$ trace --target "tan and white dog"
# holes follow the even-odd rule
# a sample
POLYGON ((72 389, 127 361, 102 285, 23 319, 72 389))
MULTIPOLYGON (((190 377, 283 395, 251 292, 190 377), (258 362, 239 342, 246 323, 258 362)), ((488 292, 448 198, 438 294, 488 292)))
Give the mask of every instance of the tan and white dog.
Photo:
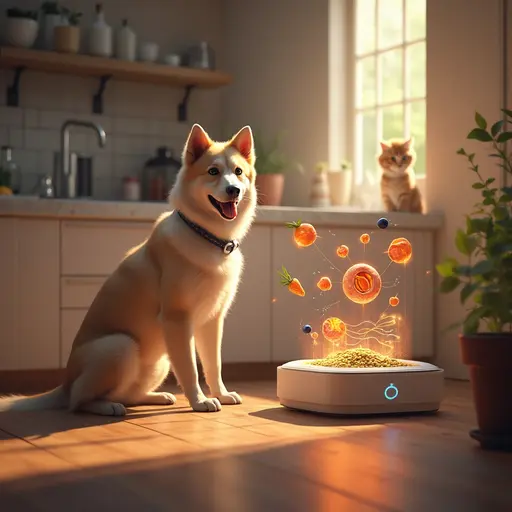
POLYGON ((235 296, 243 266, 243 257, 237 245, 248 232, 256 211, 255 156, 251 127, 245 126, 228 142, 214 142, 198 124, 192 127, 183 152, 181 169, 170 195, 171 211, 159 217, 148 240, 130 251, 98 292, 76 336, 68 362, 63 384, 50 392, 30 397, 13 396, 0 398, 0 411, 62 408, 99 414, 120 416, 126 414, 126 406, 147 405, 171 405, 177 400, 172 394, 156 391, 166 379, 171 367, 191 407, 196 411, 219 411, 222 404, 240 404, 241 397, 226 388, 221 375, 221 345, 225 317, 235 296), (199 385, 195 348, 200 358, 211 397, 207 398, 199 385))

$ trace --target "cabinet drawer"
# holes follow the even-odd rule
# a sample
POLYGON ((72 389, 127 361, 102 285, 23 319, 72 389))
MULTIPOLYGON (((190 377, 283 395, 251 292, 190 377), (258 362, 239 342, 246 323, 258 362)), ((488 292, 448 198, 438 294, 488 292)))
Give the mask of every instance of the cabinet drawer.
POLYGON ((88 308, 91 304, 107 277, 61 277, 61 301, 60 308, 88 308))
POLYGON ((61 227, 61 274, 66 275, 73 275, 82 276, 93 275, 98 276, 109 275, 117 266, 128 250, 144 242, 151 232, 152 224, 147 222, 87 221, 63 221, 61 227))
POLYGON ((87 311, 87 309, 73 309, 71 310, 61 310, 60 329, 61 346, 60 355, 60 365, 62 368, 66 367, 68 359, 75 336, 79 329, 87 311))

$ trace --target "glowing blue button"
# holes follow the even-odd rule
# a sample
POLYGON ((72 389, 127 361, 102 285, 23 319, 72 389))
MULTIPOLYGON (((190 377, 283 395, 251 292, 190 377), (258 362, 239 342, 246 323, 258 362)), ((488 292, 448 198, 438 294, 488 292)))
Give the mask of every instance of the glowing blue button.
POLYGON ((399 394, 398 389, 394 384, 390 384, 389 386, 385 388, 384 393, 385 398, 389 400, 394 400, 398 395, 399 394))

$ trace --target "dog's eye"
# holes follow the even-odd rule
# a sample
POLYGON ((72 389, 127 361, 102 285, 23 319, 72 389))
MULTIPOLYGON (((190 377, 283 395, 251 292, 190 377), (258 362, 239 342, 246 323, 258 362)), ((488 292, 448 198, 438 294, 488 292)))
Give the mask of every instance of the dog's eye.
POLYGON ((215 167, 210 167, 212 168, 208 169, 208 173, 213 176, 216 175, 218 175, 220 171, 219 170, 219 169, 215 167))
POLYGON ((235 170, 235 175, 239 176, 243 174, 243 173, 242 169, 237 167, 235 170))

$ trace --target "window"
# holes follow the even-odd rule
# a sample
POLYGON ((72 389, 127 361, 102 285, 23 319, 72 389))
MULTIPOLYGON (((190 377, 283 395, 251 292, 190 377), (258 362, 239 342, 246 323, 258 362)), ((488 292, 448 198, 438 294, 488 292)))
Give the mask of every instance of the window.
POLYGON ((417 159, 415 170, 418 177, 425 177, 426 162, 426 0, 354 0, 355 24, 355 59, 355 106, 354 159, 355 181, 360 184, 366 172, 377 173, 375 156, 380 149, 379 141, 395 137, 406 137, 413 136, 417 159))

